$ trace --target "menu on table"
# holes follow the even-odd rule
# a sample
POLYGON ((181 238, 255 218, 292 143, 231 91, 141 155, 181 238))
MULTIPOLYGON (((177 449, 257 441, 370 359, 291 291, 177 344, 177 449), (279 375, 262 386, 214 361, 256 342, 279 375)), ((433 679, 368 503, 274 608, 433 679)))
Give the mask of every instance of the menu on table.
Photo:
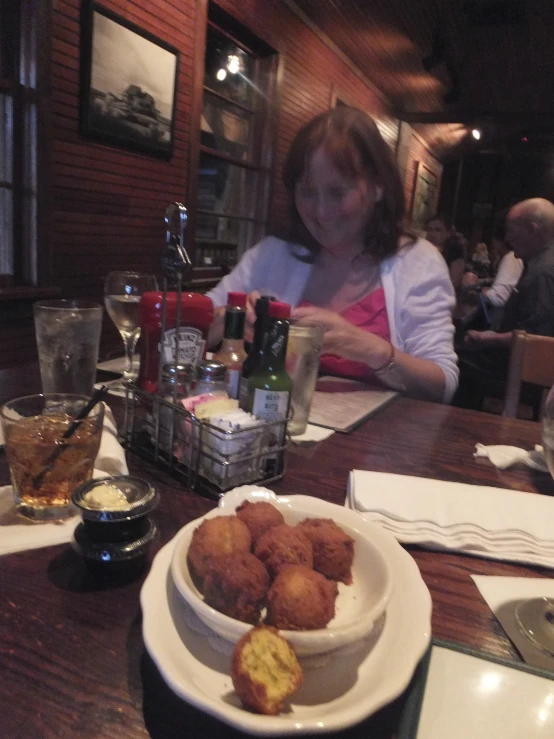
POLYGON ((318 380, 312 402, 309 419, 309 423, 342 432, 349 432, 356 426, 392 400, 397 396, 398 392, 373 387, 361 382, 338 377, 323 376, 318 380))
POLYGON ((523 663, 497 659, 486 654, 451 643, 434 640, 426 656, 419 665, 410 687, 397 734, 398 739, 489 739, 498 737, 504 739, 540 739, 554 736, 554 673, 529 667, 523 663))

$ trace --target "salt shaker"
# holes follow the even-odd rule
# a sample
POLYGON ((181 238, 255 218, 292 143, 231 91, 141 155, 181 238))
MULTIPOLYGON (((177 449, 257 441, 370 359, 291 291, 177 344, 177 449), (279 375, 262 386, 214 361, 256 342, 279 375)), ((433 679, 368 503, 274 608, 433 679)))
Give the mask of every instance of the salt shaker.
POLYGON ((194 392, 195 395, 207 394, 222 395, 227 396, 226 383, 226 366, 222 363, 214 360, 200 362, 197 366, 197 377, 194 392))

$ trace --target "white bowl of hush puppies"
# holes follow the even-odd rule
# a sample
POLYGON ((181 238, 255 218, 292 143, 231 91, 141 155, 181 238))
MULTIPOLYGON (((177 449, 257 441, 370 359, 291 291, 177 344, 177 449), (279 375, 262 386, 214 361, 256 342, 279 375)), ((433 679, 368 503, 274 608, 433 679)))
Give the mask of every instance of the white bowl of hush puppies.
POLYGON ((203 622, 219 636, 234 644, 255 625, 263 624, 274 626, 292 645, 299 656, 321 654, 343 647, 369 635, 386 610, 393 588, 391 571, 377 543, 372 540, 368 527, 354 511, 308 496, 278 496, 264 488, 244 485, 222 496, 218 508, 186 525, 178 534, 171 565, 172 578, 181 596, 203 622))

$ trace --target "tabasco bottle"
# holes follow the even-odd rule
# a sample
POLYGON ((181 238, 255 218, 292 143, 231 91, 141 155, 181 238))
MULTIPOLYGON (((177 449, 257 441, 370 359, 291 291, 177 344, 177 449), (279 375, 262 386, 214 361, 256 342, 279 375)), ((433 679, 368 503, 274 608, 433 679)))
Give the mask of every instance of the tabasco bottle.
MULTIPOLYGON (((266 330, 263 342, 263 350, 260 364, 257 370, 250 376, 249 385, 250 409, 255 417, 268 421, 283 420, 283 423, 271 427, 267 444, 268 448, 281 446, 285 440, 286 419, 288 415, 292 390, 292 382, 285 369, 285 362, 289 327, 290 305, 272 300, 269 305, 269 313, 266 323, 266 330)), ((283 451, 266 457, 265 466, 266 477, 273 477, 283 472, 283 451)))
POLYGON ((255 309, 256 319, 254 330, 254 335, 248 356, 243 363, 239 394, 239 404, 242 409, 246 411, 251 410, 248 385, 250 376, 257 370, 260 364, 263 352, 263 342, 266 327, 265 322, 268 315, 270 301, 275 299, 271 296, 263 296, 256 301, 255 309))
POLYGON ((240 292, 229 292, 224 322, 224 337, 220 350, 214 355, 213 359, 222 363, 227 367, 225 380, 226 388, 229 397, 235 399, 239 397, 239 385, 244 361, 247 357, 244 344, 245 311, 248 294, 240 292))

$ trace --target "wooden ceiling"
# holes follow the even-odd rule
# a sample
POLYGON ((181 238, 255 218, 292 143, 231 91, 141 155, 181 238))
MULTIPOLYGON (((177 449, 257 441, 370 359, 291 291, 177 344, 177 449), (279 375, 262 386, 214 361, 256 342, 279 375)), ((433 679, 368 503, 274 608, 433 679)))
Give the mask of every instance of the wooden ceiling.
POLYGON ((511 124, 515 127, 551 128, 554 118, 554 0, 294 0, 294 4, 315 23, 388 98, 395 113, 405 120, 424 123, 511 124))

